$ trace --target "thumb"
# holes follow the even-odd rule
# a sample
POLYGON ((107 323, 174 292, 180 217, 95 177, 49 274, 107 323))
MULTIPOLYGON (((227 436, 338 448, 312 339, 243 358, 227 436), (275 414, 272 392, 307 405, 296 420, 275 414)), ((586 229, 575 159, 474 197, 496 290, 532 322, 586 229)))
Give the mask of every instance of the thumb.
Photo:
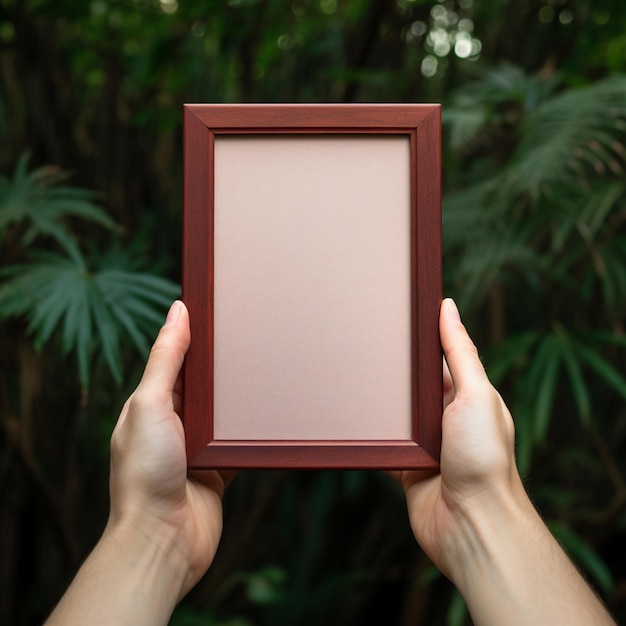
POLYGON ((481 384, 485 384, 487 377, 484 368, 480 360, 477 349, 467 332, 461 320, 458 309, 454 301, 449 298, 443 301, 441 309, 440 322, 440 333, 443 351, 456 392, 471 391, 481 384))
POLYGON ((164 393, 171 394, 175 385, 190 343, 189 315, 186 307, 182 301, 177 300, 171 306, 165 322, 158 335, 151 350, 140 384, 141 389, 148 394, 157 394, 164 393))

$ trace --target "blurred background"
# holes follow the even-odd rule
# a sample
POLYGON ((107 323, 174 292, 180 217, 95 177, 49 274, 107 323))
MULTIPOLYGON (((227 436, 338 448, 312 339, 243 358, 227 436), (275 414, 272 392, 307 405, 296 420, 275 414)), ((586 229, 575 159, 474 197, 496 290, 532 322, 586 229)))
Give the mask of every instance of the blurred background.
MULTIPOLYGON (((0 17, 0 623, 24 626, 42 622, 99 536, 107 519, 108 440, 123 401, 137 383, 147 350, 180 283, 181 192, 181 106, 183 102, 442 102, 444 107, 444 293, 456 298, 491 376, 511 408, 516 421, 518 462, 530 494, 549 526, 619 620, 626 620, 626 73, 626 2, 613 0, 1 0, 0 17)), ((172 617, 174 626, 278 626, 290 624, 468 624, 462 599, 421 553, 410 532, 402 492, 379 472, 241 472, 225 496, 226 530, 213 568, 172 617)))

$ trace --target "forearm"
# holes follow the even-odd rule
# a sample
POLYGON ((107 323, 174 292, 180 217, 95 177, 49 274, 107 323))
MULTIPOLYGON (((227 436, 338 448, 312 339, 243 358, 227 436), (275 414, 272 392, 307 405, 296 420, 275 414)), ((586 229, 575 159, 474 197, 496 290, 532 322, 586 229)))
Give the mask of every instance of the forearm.
POLYGON ((462 525, 462 555, 453 577, 466 601, 474 622, 478 626, 508 624, 518 626, 565 624, 572 626, 593 624, 598 626, 615 624, 597 597, 578 572, 544 524, 525 495, 520 499, 507 494, 494 507, 487 507, 464 518, 462 525))
POLYGON ((99 542, 81 568, 73 582, 47 622, 45 626, 102 625, 137 626, 167 624, 179 597, 186 572, 186 565, 177 544, 177 538, 173 530, 163 529, 134 528, 121 523, 108 526, 99 542))

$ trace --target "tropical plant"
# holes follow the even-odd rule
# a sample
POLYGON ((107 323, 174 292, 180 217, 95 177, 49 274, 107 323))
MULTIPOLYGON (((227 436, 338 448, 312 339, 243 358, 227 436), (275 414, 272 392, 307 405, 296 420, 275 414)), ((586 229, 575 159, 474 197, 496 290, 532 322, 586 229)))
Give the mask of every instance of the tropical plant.
MULTIPOLYGON (((457 298, 491 374, 514 412, 518 435, 518 454, 532 494, 557 536, 591 577, 620 622, 625 620, 623 548, 626 524, 626 414, 623 408, 624 346, 624 136, 621 127, 623 77, 606 80, 611 72, 624 72, 626 3, 613 0, 341 0, 197 0, 94 0, 5 0, 0 3, 0 171, 17 173, 2 179, 0 197, 18 196, 18 169, 30 199, 1 213, 0 284, 17 294, 5 300, 9 315, 0 325, 0 623, 28 626, 42 623, 106 520, 107 441, 116 415, 140 373, 139 347, 145 349, 166 300, 138 294, 135 280, 147 273, 177 277, 180 235, 180 102, 442 101, 446 122, 444 231, 446 292, 457 298), (72 189, 60 168, 30 169, 18 156, 28 148, 33 164, 56 163, 73 170, 73 183, 100 193, 72 189), (62 284, 74 286, 53 302, 49 320, 43 292, 61 294, 62 284), (133 287, 114 278, 122 271, 133 287), (54 193, 64 197, 53 209, 54 193), (125 304, 132 291, 137 304, 125 304), (106 212, 95 205, 106 198, 106 212)), ((276 473, 241 473, 226 493, 225 532, 215 564, 173 618, 185 624, 255 624, 297 621, 298 597, 317 623, 467 624, 463 601, 418 549, 408 528, 402 496, 372 474, 276 473), (257 582, 277 592, 269 604, 254 604, 249 593, 257 582), (340 486, 353 480, 362 486, 352 492, 340 486), (284 571, 281 584, 266 575, 284 571)))
POLYGON ((626 400, 626 337, 623 322, 626 317, 626 101, 626 77, 618 75, 581 88, 563 90, 555 76, 545 78, 526 76, 519 70, 506 65, 486 72, 477 82, 466 85, 454 95, 446 117, 453 149, 461 156, 461 166, 451 184, 457 187, 445 200, 444 234, 448 289, 457 296, 481 344, 490 376, 506 396, 516 419, 518 460, 523 473, 546 478, 537 496, 555 519, 565 520, 553 524, 566 547, 605 592, 611 588, 611 576, 604 561, 588 547, 583 536, 594 532, 590 519, 605 519, 602 515, 594 516, 588 507, 624 510, 624 467, 611 436, 623 418, 619 405, 626 400), (571 486, 569 498, 556 497, 550 483, 564 480, 563 472, 574 474, 589 472, 589 458, 598 458, 591 471, 598 480, 609 479, 614 489, 593 505, 582 487, 571 486))
MULTIPOLYGON (((509 314, 506 322, 519 330, 534 329, 509 338, 505 350, 500 350, 494 372, 497 380, 533 353, 527 386, 533 390, 533 440, 544 441, 560 362, 568 373, 577 412, 583 422, 589 422, 591 402, 582 372, 587 367, 626 399, 626 380, 601 354, 626 345, 621 323, 626 313, 626 238, 620 226, 626 219, 626 182, 623 176, 626 152, 626 77, 617 76, 582 89, 571 90, 545 98, 542 103, 528 108, 523 91, 508 91, 510 101, 519 104, 520 141, 510 137, 510 155, 502 167, 487 163, 484 168, 493 168, 493 174, 450 195, 446 201, 445 224, 446 255, 456 260, 455 282, 460 301, 466 309, 479 309, 496 290, 503 290, 506 302, 524 314, 525 320, 509 314), (593 308, 592 319, 587 314, 581 328, 579 309, 571 307, 571 302, 582 297, 582 303, 593 308)), ((466 86, 447 117, 455 137, 467 137, 461 147, 466 149, 481 135, 493 134, 501 119, 498 115, 484 116, 484 125, 463 131, 465 119, 454 107, 473 108, 464 95, 470 88, 466 86)), ((500 83, 506 85, 512 69, 504 66, 500 83)), ((497 72, 488 72, 485 82, 492 84, 497 72)), ((498 94, 489 101, 503 102, 503 94, 498 94)), ((482 84, 475 91, 489 94, 482 84)), ((490 320, 497 326, 496 312, 490 320)), ((480 107, 489 106, 482 98, 480 107)))
POLYGON ((36 238, 47 236, 53 238, 68 254, 77 254, 76 244, 65 223, 68 218, 77 217, 93 222, 111 230, 114 226, 114 222, 104 211, 94 204, 94 193, 87 190, 62 185, 69 177, 69 173, 48 165, 31 171, 28 170, 29 155, 23 154, 18 161, 12 178, 0 175, 0 242, 5 249, 6 260, 11 261, 11 257, 19 253, 14 249, 26 250, 36 238))
MULTIPOLYGON (((56 168, 43 167, 28 171, 26 155, 18 161, 13 177, 0 177, 0 350, 5 377, 0 386, 0 412, 5 454, 1 479, 3 496, 13 503, 14 512, 0 512, 5 531, 0 538, 0 552, 6 556, 4 567, 9 570, 22 555, 10 546, 19 545, 19 520, 32 495, 46 521, 33 531, 29 541, 39 541, 48 535, 50 550, 58 550, 73 569, 83 556, 77 539, 80 526, 67 503, 78 490, 89 489, 84 477, 83 446, 96 450, 94 427, 84 417, 117 401, 117 394, 102 382, 103 365, 121 388, 124 366, 134 362, 126 345, 131 345, 144 357, 168 306, 178 293, 178 285, 164 278, 138 270, 131 246, 120 252, 120 233, 113 220, 95 202, 94 193, 64 184, 69 175, 56 168), (92 372, 99 373, 100 387, 91 395, 92 372), (98 252, 96 241, 105 241, 108 249, 103 253, 98 252), (72 355, 74 366, 64 357, 72 355)), ((5 616, 10 612, 10 598, 15 596, 14 579, 5 582, 0 612, 5 616)), ((13 614, 29 615, 24 607, 13 614)))
POLYGON ((67 218, 80 218, 112 230, 115 222, 93 202, 93 194, 85 190, 59 185, 68 178, 66 173, 46 167, 27 172, 27 157, 22 157, 18 163, 13 179, 0 178, 0 241, 4 242, 6 264, 0 272, 0 319, 20 318, 25 320, 36 349, 42 349, 56 331, 60 331, 62 353, 74 352, 77 359, 80 382, 85 387, 89 386, 92 355, 100 354, 117 383, 122 381, 122 346, 127 338, 145 359, 150 342, 163 317, 163 312, 179 292, 178 286, 165 278, 132 269, 133 261, 128 255, 113 252, 86 259, 70 229, 67 218), (57 251, 46 250, 50 239, 59 246, 57 251))

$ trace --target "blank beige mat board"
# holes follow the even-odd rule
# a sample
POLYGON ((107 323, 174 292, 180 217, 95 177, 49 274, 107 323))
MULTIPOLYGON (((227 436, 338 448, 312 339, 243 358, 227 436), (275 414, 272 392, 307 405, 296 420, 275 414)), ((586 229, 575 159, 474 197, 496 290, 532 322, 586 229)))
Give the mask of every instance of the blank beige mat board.
POLYGON ((410 141, 407 135, 258 135, 220 135, 215 137, 214 208, 214 436, 220 440, 411 440, 411 306, 410 141))

